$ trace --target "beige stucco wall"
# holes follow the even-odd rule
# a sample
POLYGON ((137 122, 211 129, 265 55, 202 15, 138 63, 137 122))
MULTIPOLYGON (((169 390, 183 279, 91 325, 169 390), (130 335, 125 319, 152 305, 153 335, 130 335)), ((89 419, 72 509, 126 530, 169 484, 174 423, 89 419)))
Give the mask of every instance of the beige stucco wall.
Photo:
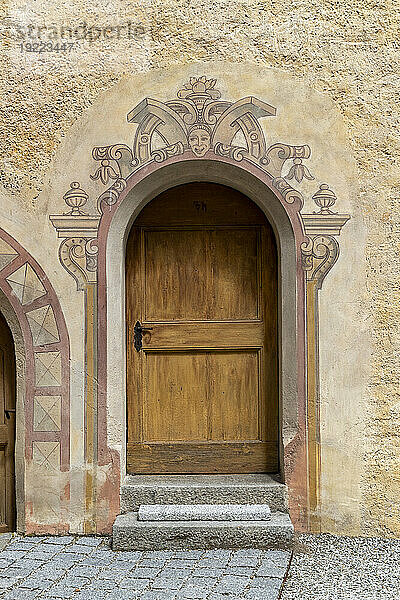
MULTIPOLYGON (((388 3, 370 5, 364 1, 348 4, 277 2, 192 2, 190 6, 176 1, 108 3, 26 2, 18 1, 4 3, 2 67, 7 76, 1 79, 1 179, 3 184, 1 226, 14 236, 43 266, 60 299, 71 339, 71 454, 73 469, 71 480, 71 528, 79 532, 83 518, 83 388, 83 297, 58 261, 58 241, 47 215, 65 211, 61 198, 72 180, 78 180, 93 199, 103 188, 89 178, 95 167, 90 155, 92 146, 120 142, 132 144, 134 128, 126 123, 126 113, 146 95, 169 100, 189 76, 206 74, 217 79, 223 97, 232 100, 251 93, 277 107, 278 115, 264 120, 267 142, 308 143, 314 151, 307 163, 317 181, 303 181, 301 189, 308 200, 320 182, 327 181, 338 196, 337 210, 353 215, 340 237, 341 257, 324 283, 320 296, 321 380, 322 529, 340 533, 396 535, 400 533, 399 495, 400 425, 400 403, 398 395, 399 299, 398 288, 399 255, 398 234, 399 211, 398 144, 394 99, 398 89, 398 12, 388 3), (71 52, 48 52, 41 54, 21 50, 22 36, 28 42, 28 25, 58 27, 41 31, 47 42, 62 25, 76 27, 82 22, 103 27, 131 24, 131 39, 126 28, 120 30, 120 39, 77 40, 71 52)), ((111 419, 115 437, 119 426, 111 419)), ((314 210, 309 199, 304 210, 314 210)))

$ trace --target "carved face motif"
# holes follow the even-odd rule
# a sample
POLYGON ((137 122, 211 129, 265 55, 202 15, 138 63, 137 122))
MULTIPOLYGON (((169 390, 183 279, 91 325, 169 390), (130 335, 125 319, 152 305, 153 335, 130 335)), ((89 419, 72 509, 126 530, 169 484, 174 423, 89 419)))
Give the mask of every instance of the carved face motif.
POLYGON ((189 145, 193 152, 196 156, 200 157, 204 156, 209 149, 211 144, 210 133, 204 129, 197 128, 192 130, 189 136, 189 145))

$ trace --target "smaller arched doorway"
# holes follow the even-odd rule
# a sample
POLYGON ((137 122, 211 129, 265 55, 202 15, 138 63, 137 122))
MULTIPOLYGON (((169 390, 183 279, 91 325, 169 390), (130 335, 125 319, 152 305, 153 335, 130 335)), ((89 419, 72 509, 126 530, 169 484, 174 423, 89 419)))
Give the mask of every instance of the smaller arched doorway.
POLYGON ((15 352, 12 334, 2 314, 0 312, 0 533, 14 530, 16 519, 15 484, 15 432, 16 386, 15 352))
POLYGON ((181 185, 167 190, 146 205, 133 224, 128 240, 126 255, 127 354, 127 471, 133 473, 273 473, 279 470, 278 443, 278 295, 277 252, 274 234, 265 215, 254 202, 236 190, 220 184, 201 182, 181 185))

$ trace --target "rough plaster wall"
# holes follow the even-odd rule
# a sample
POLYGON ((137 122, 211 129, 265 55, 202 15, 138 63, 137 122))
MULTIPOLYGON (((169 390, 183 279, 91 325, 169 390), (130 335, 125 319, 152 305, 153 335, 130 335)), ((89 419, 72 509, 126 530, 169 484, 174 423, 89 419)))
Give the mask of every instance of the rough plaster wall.
MULTIPOLYGON (((358 316, 368 327, 374 343, 365 407, 365 446, 363 441, 354 439, 355 453, 361 456, 362 533, 400 534, 399 492, 400 484, 400 401, 398 389, 400 300, 398 291, 399 253, 399 178, 395 167, 399 154, 399 117, 394 103, 399 91, 399 48, 398 35, 400 12, 395 2, 356 0, 352 3, 321 1, 234 2, 209 0, 192 2, 142 0, 138 2, 100 0, 92 4, 56 0, 52 3, 15 1, 2 3, 5 19, 2 25, 3 40, 1 93, 0 130, 2 148, 1 177, 7 195, 12 195, 16 215, 20 210, 35 215, 46 213, 47 206, 38 206, 38 198, 51 159, 60 141, 83 111, 122 76, 178 63, 217 60, 253 62, 282 69, 333 99, 342 114, 349 133, 349 140, 358 165, 361 193, 358 201, 367 228, 366 255, 359 257, 366 269, 366 283, 358 316), (124 33, 119 39, 78 42, 70 54, 60 52, 41 55, 20 51, 18 29, 25 31, 28 24, 77 26, 82 23, 106 26, 124 25, 129 21, 138 27, 130 40, 124 33)), ((335 529, 337 521, 333 518, 328 528, 335 529)))

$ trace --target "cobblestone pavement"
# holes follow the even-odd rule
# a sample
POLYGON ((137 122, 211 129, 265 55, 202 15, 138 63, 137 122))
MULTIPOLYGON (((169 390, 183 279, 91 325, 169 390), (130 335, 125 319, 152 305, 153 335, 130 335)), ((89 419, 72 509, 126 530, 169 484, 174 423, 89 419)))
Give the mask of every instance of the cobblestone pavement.
POLYGON ((276 550, 211 550, 131 552, 114 552, 110 549, 108 540, 103 538, 66 536, 62 537, 30 537, 12 536, 8 544, 0 544, 0 600, 62 599, 85 600, 126 600, 130 599, 155 600, 276 600, 289 564, 290 553, 276 550))

